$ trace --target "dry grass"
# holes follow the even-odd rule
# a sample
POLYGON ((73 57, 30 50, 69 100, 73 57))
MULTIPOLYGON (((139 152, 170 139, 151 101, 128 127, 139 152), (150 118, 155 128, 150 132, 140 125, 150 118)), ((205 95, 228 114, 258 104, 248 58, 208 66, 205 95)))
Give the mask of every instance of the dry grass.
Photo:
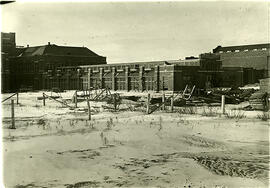
POLYGON ((109 141, 107 137, 105 136, 103 132, 101 132, 100 135, 101 140, 103 145, 105 146, 108 145, 109 141))
POLYGON ((231 119, 241 119, 246 117, 245 114, 246 113, 240 110, 229 110, 231 111, 227 111, 225 114, 225 117, 231 119))
POLYGON ((106 130, 111 130, 114 125, 113 118, 110 117, 108 121, 106 123, 106 130))
POLYGON ((39 119, 37 122, 38 127, 42 126, 42 129, 45 130, 46 128, 46 124, 47 126, 46 122, 47 121, 43 119, 39 119))
POLYGON ((217 108, 216 108, 209 106, 208 107, 204 107, 203 110, 202 115, 205 116, 209 117, 213 117, 218 115, 218 111, 217 108))
POLYGON ((269 112, 263 112, 262 114, 258 114, 257 117, 257 119, 259 119, 263 121, 267 121, 270 119, 270 115, 269 112))
POLYGON ((159 118, 159 130, 160 132, 163 128, 162 124, 163 122, 163 120, 161 116, 159 118))
POLYGON ((197 112, 197 108, 195 107, 186 107, 178 109, 178 111, 177 112, 181 114, 196 114, 197 112))

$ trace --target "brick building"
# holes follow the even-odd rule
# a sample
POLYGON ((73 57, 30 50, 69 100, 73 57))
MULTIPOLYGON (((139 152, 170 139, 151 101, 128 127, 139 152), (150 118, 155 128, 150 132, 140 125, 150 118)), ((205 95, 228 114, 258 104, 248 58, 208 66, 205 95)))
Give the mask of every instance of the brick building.
POLYGON ((10 75, 10 70, 9 61, 9 57, 13 56, 15 52, 16 47, 15 38, 15 33, 2 33, 1 31, 1 90, 2 92, 8 90, 10 85, 10 79, 9 81, 10 75))
POLYGON ((85 47, 78 47, 60 46, 53 44, 48 43, 47 45, 41 46, 28 47, 24 48, 22 52, 16 56, 10 57, 10 66, 11 68, 10 73, 11 77, 10 79, 11 83, 10 88, 11 91, 16 91, 21 89, 38 90, 49 87, 53 87, 53 85, 47 86, 48 79, 52 79, 53 74, 57 74, 55 70, 59 67, 68 66, 92 65, 101 64, 106 64, 106 57, 100 56, 85 47))
POLYGON ((176 91, 183 90, 186 85, 196 85, 197 88, 242 86, 246 84, 258 82, 259 79, 269 77, 269 55, 270 53, 269 44, 263 44, 239 46, 217 47, 210 53, 201 54, 198 58, 188 57, 184 60, 143 62, 110 64, 106 64, 106 57, 100 56, 85 47, 78 47, 60 46, 48 43, 47 45, 30 47, 16 47, 15 37, 15 33, 1 33, 2 41, 1 61, 2 91, 16 91, 25 89, 32 90, 37 90, 59 88, 64 90, 98 88, 109 88, 113 90, 127 90, 144 91, 153 90, 157 91, 162 90, 167 90, 176 91))
POLYGON ((113 90, 140 91, 147 91, 151 90, 158 91, 162 90, 179 91, 184 89, 186 85, 196 85, 197 88, 205 88, 207 83, 214 87, 220 86, 222 78, 221 77, 222 70, 221 69, 221 63, 219 60, 219 55, 213 54, 201 54, 199 58, 194 58, 182 60, 160 61, 145 62, 123 63, 100 65, 90 65, 74 67, 62 67, 57 69, 57 74, 53 74, 56 76, 50 81, 55 83, 55 86, 64 89, 82 89, 87 90, 90 88, 108 88, 113 90))
POLYGON ((15 33, 9 32, 11 33, 7 33, 1 32, 1 52, 4 53, 11 55, 14 54, 15 48, 16 48, 15 33))
POLYGON ((226 46, 228 47, 217 46, 214 50, 213 48, 213 53, 219 54, 220 56, 220 60, 222 61, 222 65, 224 69, 228 68, 227 69, 228 74, 231 71, 236 67, 242 68, 242 70, 237 70, 240 71, 244 71, 245 73, 244 77, 247 82, 243 84, 250 83, 254 83, 259 81, 259 79, 270 77, 270 42, 265 44, 244 45, 238 46, 226 46))
POLYGON ((223 47, 219 46, 213 50, 214 53, 201 54, 199 58, 189 57, 184 60, 126 63, 99 65, 90 65, 74 67, 62 67, 57 70, 57 76, 50 80, 50 84, 64 89, 78 89, 101 88, 109 88, 113 90, 129 90, 141 91, 156 90, 154 91, 165 90, 178 91, 183 89, 187 85, 196 85, 197 88, 218 87, 222 87, 243 86, 243 85, 257 82, 262 78, 269 76, 269 44, 261 44, 259 45, 251 45, 241 46, 223 47))

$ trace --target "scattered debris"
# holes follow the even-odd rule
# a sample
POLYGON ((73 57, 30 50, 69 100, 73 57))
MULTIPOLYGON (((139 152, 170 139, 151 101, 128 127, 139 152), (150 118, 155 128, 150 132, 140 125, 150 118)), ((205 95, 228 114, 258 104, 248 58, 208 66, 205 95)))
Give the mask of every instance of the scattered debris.
POLYGON ((262 110, 266 111, 269 110, 269 97, 268 93, 263 93, 259 91, 259 92, 254 93, 249 99, 249 102, 252 108, 252 109, 257 110, 262 110))

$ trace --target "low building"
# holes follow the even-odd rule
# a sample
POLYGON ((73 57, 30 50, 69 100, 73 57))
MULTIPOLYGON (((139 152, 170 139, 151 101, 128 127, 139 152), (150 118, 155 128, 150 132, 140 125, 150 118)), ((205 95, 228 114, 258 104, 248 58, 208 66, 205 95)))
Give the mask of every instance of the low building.
MULTIPOLYGON (((199 58, 188 58, 184 60, 157 61, 147 62, 123 63, 100 65, 90 65, 74 67, 62 67, 57 69, 54 77, 50 81, 48 89, 51 87, 58 87, 61 89, 80 89, 87 90, 91 88, 108 88, 112 90, 141 91, 148 91, 152 90, 157 91, 166 90, 175 91, 179 91, 184 89, 186 85, 193 86, 194 84, 197 88, 218 87, 222 85, 222 75, 221 62, 219 59, 219 55, 213 54, 201 54, 199 58)), ((233 81, 237 83, 237 79, 233 81)))

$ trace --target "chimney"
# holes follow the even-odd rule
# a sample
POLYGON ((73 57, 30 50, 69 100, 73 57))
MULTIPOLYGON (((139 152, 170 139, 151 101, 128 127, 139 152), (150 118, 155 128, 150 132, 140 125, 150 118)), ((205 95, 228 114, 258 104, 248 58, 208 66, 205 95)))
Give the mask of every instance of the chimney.
POLYGON ((48 42, 48 45, 50 45, 50 42, 48 42))

